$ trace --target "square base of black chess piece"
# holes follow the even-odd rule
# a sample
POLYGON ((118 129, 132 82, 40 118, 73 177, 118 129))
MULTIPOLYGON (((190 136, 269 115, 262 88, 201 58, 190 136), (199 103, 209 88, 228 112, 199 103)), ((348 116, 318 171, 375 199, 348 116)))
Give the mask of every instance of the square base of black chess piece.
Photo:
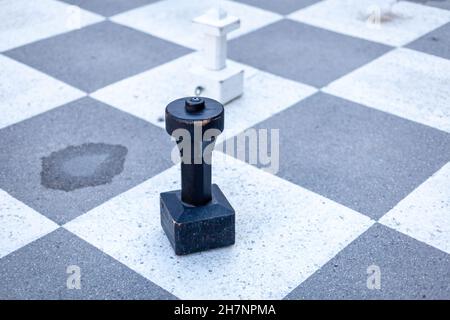
POLYGON ((161 224, 167 236, 177 255, 182 255, 231 245, 235 243, 235 212, 218 186, 213 184, 211 190, 212 200, 206 204, 201 206, 194 206, 184 203, 181 199, 181 190, 165 192, 160 194, 161 207, 161 224))

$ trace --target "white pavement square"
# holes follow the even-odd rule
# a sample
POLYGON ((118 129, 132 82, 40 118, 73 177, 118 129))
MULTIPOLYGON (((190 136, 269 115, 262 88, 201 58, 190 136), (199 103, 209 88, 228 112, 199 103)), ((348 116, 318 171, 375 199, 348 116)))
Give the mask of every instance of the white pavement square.
POLYGON ((450 133, 450 85, 450 61, 439 57, 404 48, 400 48, 392 51, 335 81, 321 90, 325 92, 386 112, 442 130, 450 133))
POLYGON ((30 1, 28 0, 2 0, 0 3, 0 52, 59 34, 80 28, 103 20, 104 17, 65 3, 59 1, 49 0, 30 1))
POLYGON ((175 295, 182 299, 281 299, 372 225, 374 221, 363 215, 314 193, 221 153, 217 151, 213 157, 214 164, 213 181, 219 185, 236 211, 236 244, 230 247, 184 256, 175 255, 160 225, 160 215, 159 192, 179 188, 179 170, 177 165, 119 196, 68 223, 64 227, 175 295))
POLYGON ((199 49, 202 45, 202 32, 193 25, 192 19, 204 14, 207 10, 219 4, 228 14, 236 16, 241 19, 241 27, 237 30, 229 34, 229 39, 234 38, 262 27, 278 20, 282 19, 282 16, 275 13, 240 3, 226 0, 221 1, 201 0, 169 0, 165 1, 161 1, 114 16, 110 20, 136 29, 190 48, 199 49))
POLYGON ((26 65, 4 56, 0 54, 0 111, 2 116, 0 118, 0 129, 64 104, 79 98, 85 95, 85 93, 26 65))
MULTIPOLYGON (((196 65, 201 65, 197 58, 201 58, 197 52, 182 57, 135 76, 118 82, 101 89, 90 95, 94 98, 164 128, 165 107, 171 101, 180 97, 193 95, 196 86, 194 77, 187 71, 196 65)), ((231 65, 238 65, 244 69, 244 92, 243 96, 226 105, 226 117, 224 134, 219 137, 219 141, 231 136, 237 134, 254 125, 285 109, 316 92, 316 88, 276 76, 233 61, 227 61, 231 65)))
POLYGON ((43 236, 57 229, 59 226, 44 216, 17 200, 4 191, 0 189, 0 240, 0 258, 1 258, 14 251, 43 236))
POLYGON ((393 46, 402 46, 439 27, 450 21, 450 11, 431 7, 405 1, 395 2, 395 0, 326 0, 297 11, 289 15, 291 19, 340 33, 393 46), (392 15, 386 15, 389 7, 389 3, 393 3, 392 8, 392 15))
POLYGON ((450 254, 450 163, 449 162, 410 194, 384 216, 380 220, 381 223, 427 244, 437 248, 450 254))

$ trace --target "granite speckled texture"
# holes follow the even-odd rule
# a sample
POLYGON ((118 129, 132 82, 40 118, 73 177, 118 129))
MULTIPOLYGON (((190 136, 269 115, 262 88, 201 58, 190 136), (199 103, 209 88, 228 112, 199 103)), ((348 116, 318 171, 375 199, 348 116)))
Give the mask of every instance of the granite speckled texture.
POLYGON ((450 276, 450 260, 448 255, 432 247, 401 234, 381 225, 377 224, 372 227, 358 239, 353 242, 326 264, 322 269, 318 271, 286 297, 289 299, 443 299, 448 300, 450 296, 450 285, 447 280, 450 276), (370 271, 369 266, 377 265, 380 269, 380 289, 369 289, 367 285, 368 277, 370 271))
POLYGON ((45 41, 35 42, 25 47, 11 50, 5 53, 9 57, 22 62, 87 92, 91 92, 117 81, 128 77, 190 52, 190 50, 156 37, 135 31, 129 28, 105 21, 65 34, 51 38, 45 41), (129 59, 131 55, 135 55, 136 59, 129 59))
POLYGON ((20 297, 24 299, 40 299, 44 291, 47 299, 174 299, 175 297, 113 259, 107 255, 63 229, 59 229, 3 258, 0 262, 0 270, 15 269, 14 273, 1 272, 0 277, 0 296, 4 299, 16 299, 20 297), (66 284, 68 277, 68 267, 73 265, 79 266, 81 280, 80 289, 68 289, 66 284), (21 263, 25 258, 29 262, 26 264, 21 263), (33 281, 28 281, 31 274, 33 281), (52 264, 52 268, 47 267, 52 264))
POLYGON ((353 72, 333 82, 323 89, 323 91, 361 104, 439 129, 450 133, 450 111, 447 107, 450 102, 447 85, 450 80, 450 60, 407 49, 397 49, 353 72))
POLYGON ((380 0, 376 1, 370 0, 325 0, 299 11, 293 13, 288 17, 294 20, 348 35, 393 46, 402 46, 416 39, 426 33, 431 29, 437 28, 450 21, 450 11, 442 10, 427 6, 420 6, 407 1, 380 0), (386 10, 391 5, 390 14, 387 14, 386 10))

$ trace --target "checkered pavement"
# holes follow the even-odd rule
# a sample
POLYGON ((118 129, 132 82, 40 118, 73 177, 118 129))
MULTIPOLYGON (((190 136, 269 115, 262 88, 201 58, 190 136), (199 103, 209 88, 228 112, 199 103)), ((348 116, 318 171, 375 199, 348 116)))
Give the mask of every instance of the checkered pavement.
POLYGON ((179 167, 169 159, 174 144, 164 130, 164 107, 173 99, 193 94, 195 87, 186 71, 198 62, 200 36, 189 21, 219 1, 195 0, 0 0, 0 245, 0 299, 8 299, 344 299, 450 299, 450 1, 400 1, 393 6, 394 14, 377 25, 367 24, 367 11, 375 5, 385 5, 388 0, 223 0, 219 3, 231 14, 241 17, 242 28, 230 34, 229 63, 241 65, 245 71, 244 95, 226 106, 225 145, 248 128, 280 129, 280 167, 276 175, 216 150, 212 175, 236 211, 236 245, 186 256, 175 256, 159 221, 159 192, 179 188, 179 167), (61 167, 91 185, 63 191, 44 183, 43 159, 61 156, 61 149, 72 155, 61 167), (120 172, 104 183, 89 179, 99 163, 113 161, 120 172), (79 266, 81 273, 81 289, 67 289, 68 267, 79 266), (380 267, 381 289, 367 287, 370 266, 380 267), (89 153, 92 145, 110 146, 103 151, 89 153), (115 148, 122 148, 124 159, 115 159, 115 148))

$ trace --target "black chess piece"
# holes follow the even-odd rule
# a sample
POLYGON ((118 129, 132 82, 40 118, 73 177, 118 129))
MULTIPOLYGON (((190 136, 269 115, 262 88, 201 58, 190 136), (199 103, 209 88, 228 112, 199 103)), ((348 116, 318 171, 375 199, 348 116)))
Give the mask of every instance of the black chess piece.
POLYGON ((224 129, 224 110, 223 105, 213 99, 198 97, 176 99, 166 107, 165 117, 166 131, 175 138, 180 151, 181 163, 181 190, 165 192, 160 194, 161 224, 177 255, 182 255, 215 248, 231 245, 235 243, 235 212, 217 185, 211 183, 211 157, 216 138, 224 129))

